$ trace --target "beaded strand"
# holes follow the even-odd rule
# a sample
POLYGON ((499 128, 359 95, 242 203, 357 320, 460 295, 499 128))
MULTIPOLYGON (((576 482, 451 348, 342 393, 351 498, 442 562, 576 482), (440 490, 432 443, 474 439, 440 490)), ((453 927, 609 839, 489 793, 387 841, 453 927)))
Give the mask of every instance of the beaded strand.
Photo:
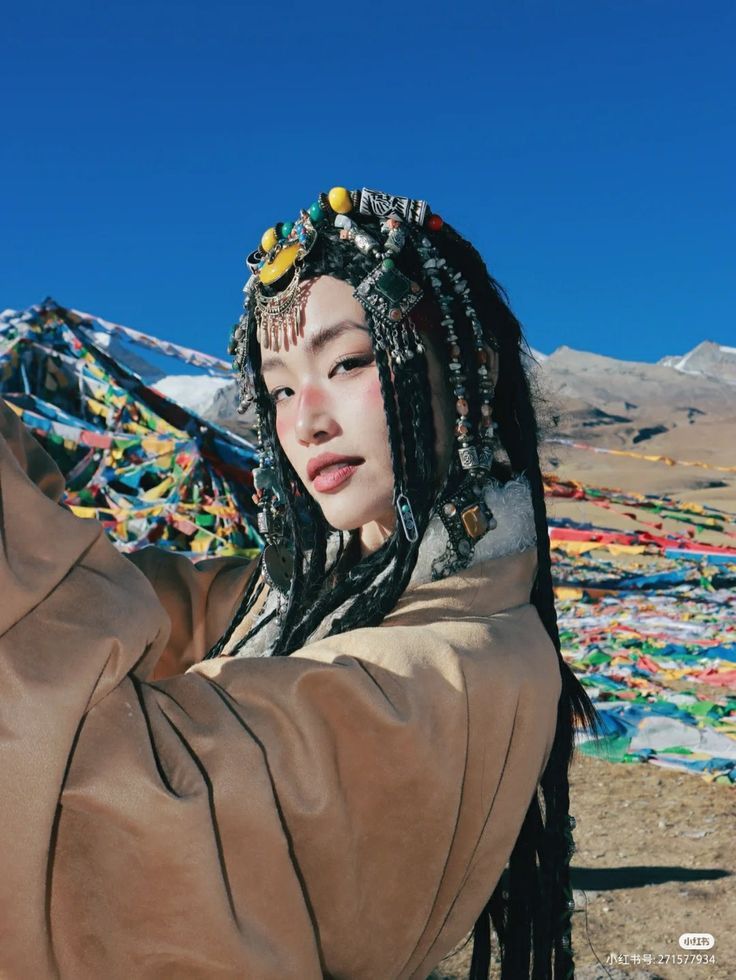
MULTIPOLYGON (((415 243, 441 312, 441 324, 444 329, 449 357, 449 378, 455 401, 456 414, 455 430, 458 456, 463 469, 474 471, 481 469, 489 471, 493 458, 494 425, 492 415, 494 388, 488 367, 489 357, 481 323, 473 306, 468 285, 461 275, 450 268, 426 235, 421 235, 415 243), (472 327, 480 394, 479 445, 474 440, 466 385, 468 376, 464 373, 454 315, 452 311, 453 299, 459 300, 472 327)), ((493 349, 498 348, 491 342, 493 349)))

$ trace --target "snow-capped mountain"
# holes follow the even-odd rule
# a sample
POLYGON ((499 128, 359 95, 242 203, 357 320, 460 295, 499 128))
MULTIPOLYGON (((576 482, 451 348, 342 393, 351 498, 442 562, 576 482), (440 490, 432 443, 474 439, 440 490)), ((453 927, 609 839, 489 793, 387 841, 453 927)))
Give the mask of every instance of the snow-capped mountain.
POLYGON ((229 386, 232 382, 227 378, 206 376, 176 375, 170 375, 157 380, 152 386, 160 393, 181 405, 200 415, 204 415, 214 403, 217 394, 220 390, 229 386))
POLYGON ((730 384, 736 384, 736 347, 722 345, 706 340, 697 345, 694 349, 684 355, 669 355, 660 359, 658 363, 686 374, 697 375, 715 378, 730 384))
POLYGON ((232 373, 226 363, 216 358, 152 337, 141 332, 100 318, 93 318, 88 314, 76 311, 82 318, 82 327, 94 343, 116 360, 140 376, 142 380, 167 398, 200 415, 204 415, 214 403, 219 391, 232 385, 232 373), (192 365, 192 374, 168 374, 172 360, 178 365, 183 362, 192 365), (203 370, 216 373, 203 374, 203 370))

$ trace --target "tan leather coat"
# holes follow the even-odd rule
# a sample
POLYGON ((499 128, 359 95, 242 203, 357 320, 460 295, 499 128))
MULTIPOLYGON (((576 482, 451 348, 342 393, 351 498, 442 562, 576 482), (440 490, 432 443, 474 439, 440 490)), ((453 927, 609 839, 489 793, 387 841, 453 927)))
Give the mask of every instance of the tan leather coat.
POLYGON ((193 566, 188 560, 151 552, 137 559, 146 575, 113 548, 96 522, 78 519, 55 502, 63 484, 49 459, 5 406, 0 416, 0 671, 0 977, 16 980, 117 980, 346 978, 369 980, 424 977, 470 929, 507 861, 551 745, 560 683, 555 651, 528 599, 536 565, 533 549, 490 561, 461 575, 409 589, 381 626, 318 641, 289 658, 199 660, 227 625, 251 570, 233 559, 193 566))

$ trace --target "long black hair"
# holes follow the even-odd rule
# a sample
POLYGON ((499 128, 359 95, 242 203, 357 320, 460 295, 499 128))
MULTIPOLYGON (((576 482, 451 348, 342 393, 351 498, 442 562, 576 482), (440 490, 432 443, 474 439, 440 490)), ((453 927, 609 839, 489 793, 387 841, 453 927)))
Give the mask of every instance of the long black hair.
MULTIPOLYGON (((426 233, 442 258, 468 283, 473 305, 489 344, 498 348, 499 370, 493 409, 500 452, 492 470, 500 480, 524 472, 531 488, 537 538, 538 568, 531 599, 557 651, 562 682, 554 744, 538 790, 531 803, 507 867, 476 922, 470 980, 485 980, 490 972, 492 932, 498 940, 502 980, 565 978, 574 974, 570 935, 573 905, 569 877, 569 861, 572 848, 568 776, 575 724, 594 726, 594 712, 586 694, 562 658, 554 602, 544 490, 538 451, 539 429, 525 363, 528 351, 521 328, 500 285, 491 277, 478 251, 447 224, 426 233)), ((326 590, 328 528, 322 514, 280 447, 275 433, 274 406, 262 378, 255 312, 249 311, 245 325, 248 335, 249 365, 264 446, 270 452, 283 493, 285 532, 293 557, 293 570, 286 605, 272 655, 286 656, 303 647, 320 624, 331 615, 330 635, 379 624, 396 604, 412 575, 421 539, 438 498, 438 487, 451 490, 464 476, 455 458, 445 474, 438 470, 430 386, 425 357, 415 355, 407 365, 391 365, 383 346, 374 344, 391 450, 395 485, 409 496, 419 532, 418 541, 409 541, 399 525, 378 550, 360 560, 326 590)), ((302 264, 302 280, 328 274, 356 286, 375 268, 376 261, 339 239, 337 230, 323 222, 315 245, 302 264)), ((471 327, 458 299, 453 314, 466 371, 470 418, 480 418, 479 376, 473 349, 471 327)), ((418 251, 408 242, 401 254, 401 271, 432 293, 418 251)), ((376 239, 382 238, 377 218, 352 215, 376 239)), ((439 323, 441 316, 430 300, 424 299, 425 321, 439 323)), ((241 605, 241 618, 255 598, 255 590, 241 605)))

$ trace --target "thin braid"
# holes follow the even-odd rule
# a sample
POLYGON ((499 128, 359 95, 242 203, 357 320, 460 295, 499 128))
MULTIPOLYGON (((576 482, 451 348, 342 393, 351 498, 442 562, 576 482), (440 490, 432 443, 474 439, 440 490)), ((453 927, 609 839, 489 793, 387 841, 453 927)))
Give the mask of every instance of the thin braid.
POLYGON ((305 602, 310 603, 314 601, 325 579, 327 558, 326 554, 327 536, 320 508, 310 495, 305 492, 303 498, 306 514, 310 521, 311 539, 311 546, 305 586, 305 602))
MULTIPOLYGON (((314 582, 323 580, 325 561, 325 530, 318 505, 306 491, 282 449, 275 433, 275 408, 260 371, 260 350, 256 342, 256 318, 251 317, 248 326, 250 333, 255 401, 264 432, 264 444, 273 457, 280 486, 286 488, 297 487, 298 497, 290 492, 285 492, 285 507, 286 525, 284 539, 289 542, 293 555, 293 569, 286 606, 273 655, 283 655, 285 645, 295 625, 301 617, 304 599, 314 591, 314 582), (298 509, 301 501, 311 519, 310 531, 311 541, 306 541, 306 528, 298 509), (305 555, 309 549, 309 557, 305 567, 305 555)), ((259 621, 253 628, 253 632, 262 625, 259 621)))
MULTIPOLYGON (((288 654, 304 646, 309 637, 325 618, 356 594, 361 594, 362 598, 360 605, 364 612, 370 596, 369 588, 379 573, 390 564, 395 554, 394 536, 381 549, 362 561, 331 589, 325 590, 312 607, 306 611, 304 618, 294 631, 285 647, 284 653, 288 654)), ((333 624, 332 632, 345 632, 333 624)))
POLYGON ((377 347, 375 351, 376 364, 382 396, 392 464, 395 488, 401 486, 405 483, 405 462, 402 458, 402 434, 399 428, 399 422, 396 410, 396 393, 392 382, 387 353, 382 347, 377 347))
MULTIPOLYGON (((286 609, 282 623, 281 635, 288 635, 292 623, 298 618, 304 582, 304 556, 302 530, 295 497, 289 492, 284 492, 284 510, 286 521, 284 536, 291 544, 293 552, 293 570, 290 581, 286 609)), ((266 435, 264 446, 273 458, 279 486, 283 488, 289 488, 297 477, 275 437, 274 406, 259 371, 255 377, 256 402, 266 435)), ((279 655, 278 645, 273 654, 279 655)))
MULTIPOLYGON (((383 401, 387 406, 387 423, 390 431, 398 422, 406 456, 418 463, 416 470, 418 476, 408 488, 419 533, 418 542, 408 542, 400 529, 395 533, 397 558, 391 577, 374 587, 366 600, 371 611, 368 617, 358 608, 349 610, 337 625, 333 623, 333 632, 343 632, 358 625, 378 625, 395 604, 395 596, 403 593, 416 565, 419 543, 429 518, 433 502, 434 452, 435 432, 431 414, 431 393, 425 358, 420 358, 410 378, 401 372, 395 373, 396 396, 383 401), (399 408, 398 420, 394 415, 397 404, 399 408)), ((390 383, 390 375, 384 378, 390 383)))
MULTIPOLYGON (((558 707, 558 721, 551 755, 541 781, 545 807, 544 852, 542 866, 547 894, 547 923, 543 928, 552 932, 554 953, 554 975, 557 980, 564 980, 573 975, 574 966, 570 941, 570 923, 571 919, 569 873, 570 846, 569 819, 569 789, 568 766, 572 751, 574 723, 576 713, 581 722, 591 722, 593 710, 585 693, 568 682, 572 673, 562 657, 554 600, 548 527, 543 481, 536 440, 527 440, 526 447, 528 455, 527 474, 531 486, 537 536, 538 570, 532 593, 532 600, 558 654, 562 681, 562 691, 558 707)), ((520 432, 528 432, 532 421, 528 416, 532 411, 530 399, 519 399, 517 411, 520 432)))
POLYGON ((389 406, 387 421, 390 431, 398 421, 406 457, 416 464, 410 468, 416 475, 408 488, 420 537, 417 542, 408 542, 400 530, 396 536, 397 559, 392 574, 376 586, 368 598, 369 618, 357 608, 351 609, 343 618, 339 626, 341 632, 358 625, 378 624, 395 604, 395 596, 403 593, 416 565, 419 543, 429 518, 434 501, 435 457, 435 432, 432 417, 431 391, 427 369, 426 358, 417 358, 411 374, 399 369, 394 375, 395 396, 385 401, 389 406), (400 407, 395 420, 396 407, 400 407))
POLYGON ((401 433, 407 459, 416 460, 417 466, 413 468, 413 475, 408 475, 407 488, 412 504, 419 510, 430 508, 435 499, 433 490, 437 475, 437 463, 435 450, 436 435, 426 358, 422 355, 414 357, 411 376, 402 371, 395 378, 401 433))

